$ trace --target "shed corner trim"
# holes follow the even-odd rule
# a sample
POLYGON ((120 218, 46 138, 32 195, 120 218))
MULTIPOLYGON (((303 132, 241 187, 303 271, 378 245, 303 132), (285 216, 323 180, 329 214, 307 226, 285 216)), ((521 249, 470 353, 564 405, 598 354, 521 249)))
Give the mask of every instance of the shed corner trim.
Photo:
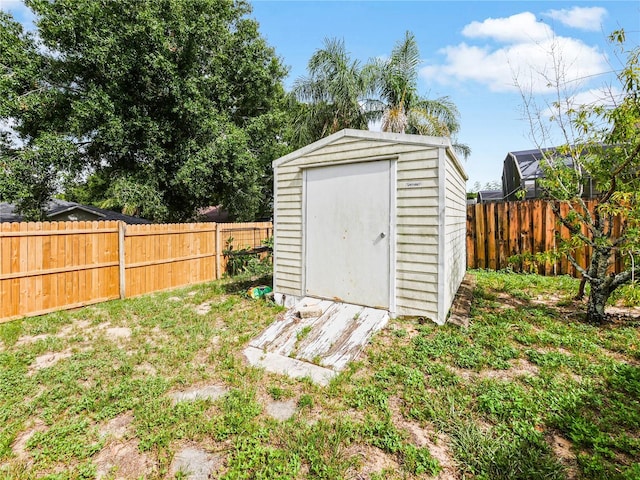
POLYGON ((445 323, 447 313, 445 303, 445 283, 446 275, 445 271, 446 267, 445 256, 445 234, 446 212, 445 202, 446 184, 446 154, 444 149, 439 149, 438 154, 438 258, 437 262, 438 266, 437 283, 437 323, 441 325, 445 323))

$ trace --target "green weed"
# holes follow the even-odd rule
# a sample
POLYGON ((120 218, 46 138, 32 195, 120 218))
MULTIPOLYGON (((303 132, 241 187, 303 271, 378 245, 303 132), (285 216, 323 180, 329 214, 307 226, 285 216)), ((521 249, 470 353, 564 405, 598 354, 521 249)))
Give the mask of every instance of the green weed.
MULTIPOLYGON (((245 298, 242 293, 254 284, 250 275, 232 279, 0 325, 0 478, 95 478, 94 460, 106 441, 100 431, 106 423, 127 413, 133 420, 125 435, 153 460, 163 476, 178 445, 203 443, 224 457, 223 479, 292 478, 329 479, 357 477, 368 465, 358 448, 378 448, 400 465, 399 470, 371 472, 371 478, 417 479, 436 475, 440 467, 425 447, 404 429, 405 421, 442 434, 464 479, 560 479, 567 475, 548 442, 557 434, 571 442, 578 478, 635 480, 640 477, 636 458, 640 458, 640 375, 638 371, 640 337, 636 323, 629 322, 598 328, 568 317, 555 298, 572 298, 579 283, 573 278, 472 271, 477 278, 470 328, 463 330, 449 324, 442 327, 414 318, 392 320, 391 328, 379 333, 361 356, 325 387, 317 387, 308 379, 294 380, 249 366, 242 355, 243 348, 270 323, 283 308, 245 298), (204 385, 223 385, 231 389, 223 399, 174 403, 167 393, 204 385), (268 417, 263 401, 296 397, 299 410, 294 418, 283 423, 268 417), (35 424, 39 426, 26 445, 25 459, 14 456, 15 441, 35 424), (129 327, 131 338, 111 339, 105 333, 112 326, 129 327), (56 352, 66 356, 39 369, 34 367, 39 356, 56 352), (195 307, 207 301, 211 308, 206 315, 195 314, 195 307), (30 342, 26 336, 45 335, 30 342)), ((633 302, 634 291, 622 292, 617 303, 633 302)))

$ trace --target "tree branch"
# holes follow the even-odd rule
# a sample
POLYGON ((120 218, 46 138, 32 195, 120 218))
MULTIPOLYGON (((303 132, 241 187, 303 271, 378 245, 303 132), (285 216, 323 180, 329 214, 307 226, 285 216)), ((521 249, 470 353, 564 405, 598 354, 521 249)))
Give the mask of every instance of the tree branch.
POLYGON ((619 174, 623 172, 626 167, 640 154, 640 143, 638 143, 633 151, 625 161, 614 170, 611 175, 612 180, 611 185, 609 189, 605 195, 601 198, 600 202, 602 203, 607 202, 616 190, 617 185, 616 183, 616 179, 619 174))
POLYGON ((589 275, 587 270, 586 270, 577 262, 575 258, 570 252, 566 252, 565 254, 570 262, 582 276, 590 281, 595 279, 589 275))
MULTIPOLYGON (((558 205, 552 202, 552 209, 557 217, 560 221, 569 231, 572 235, 576 236, 586 244, 594 248, 595 243, 581 232, 581 229, 572 224, 566 218, 561 215, 560 210, 558 205)), ((576 214, 578 214, 583 224, 585 223, 584 219, 576 210, 576 214)), ((569 202, 570 208, 572 208, 570 203, 569 202)))
POLYGON ((612 290, 631 281, 632 277, 636 277, 640 278, 640 265, 638 265, 634 268, 618 274, 614 276, 613 280, 611 283, 611 288, 612 290))

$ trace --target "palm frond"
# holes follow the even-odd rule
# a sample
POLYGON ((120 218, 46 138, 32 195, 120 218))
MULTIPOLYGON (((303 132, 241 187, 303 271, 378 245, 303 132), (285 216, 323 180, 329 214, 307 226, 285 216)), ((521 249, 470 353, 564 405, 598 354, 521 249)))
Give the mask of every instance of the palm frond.
POLYGON ((452 146, 455 152, 463 157, 465 160, 468 159, 471 154, 471 149, 469 145, 461 143, 455 142, 454 142, 452 146))
POLYGON ((460 130, 459 117, 459 112, 456 106, 447 95, 434 100, 423 98, 418 98, 414 104, 414 108, 424 111, 446 125, 450 135, 456 134, 460 130))

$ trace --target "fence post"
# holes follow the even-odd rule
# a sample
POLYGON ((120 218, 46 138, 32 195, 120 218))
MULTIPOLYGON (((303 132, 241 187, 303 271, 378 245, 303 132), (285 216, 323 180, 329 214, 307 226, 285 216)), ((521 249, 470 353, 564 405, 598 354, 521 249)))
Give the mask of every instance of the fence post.
POLYGON ((216 259, 216 280, 221 278, 221 253, 220 230, 220 224, 216 223, 215 239, 216 259))
POLYGON ((122 221, 118 221, 118 234, 119 256, 119 284, 120 298, 123 299, 126 297, 125 282, 125 271, 126 267, 125 262, 125 236, 126 224, 122 221))

